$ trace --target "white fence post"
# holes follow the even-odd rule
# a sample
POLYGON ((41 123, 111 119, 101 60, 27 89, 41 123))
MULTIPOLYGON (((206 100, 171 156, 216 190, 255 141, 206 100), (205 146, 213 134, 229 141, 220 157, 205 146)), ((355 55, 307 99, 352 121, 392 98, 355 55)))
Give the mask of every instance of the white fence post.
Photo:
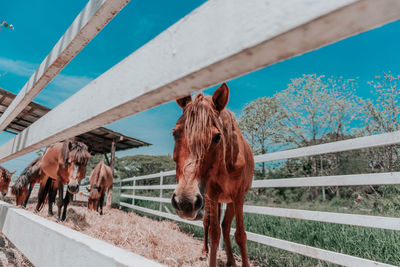
POLYGON ((120 179, 119 183, 119 187, 118 202, 119 207, 121 202, 121 197, 122 183, 122 179, 120 179))
MULTIPOLYGON (((132 197, 133 195, 132 200, 132 204, 134 207, 135 203, 135 189, 133 189, 132 192, 132 197)), ((134 180, 133 183, 133 187, 137 186, 136 185, 136 180, 134 180)))
MULTIPOLYGON (((160 174, 160 186, 164 185, 163 184, 163 171, 161 171, 160 174)), ((163 196, 163 190, 164 189, 160 188, 160 200, 163 196)), ((162 211, 162 202, 160 201, 159 207, 159 211, 162 211)))

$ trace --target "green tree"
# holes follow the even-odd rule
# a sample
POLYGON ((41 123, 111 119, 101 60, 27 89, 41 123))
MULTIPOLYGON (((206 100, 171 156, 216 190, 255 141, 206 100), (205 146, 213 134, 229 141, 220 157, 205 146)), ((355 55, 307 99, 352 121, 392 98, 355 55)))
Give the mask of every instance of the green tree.
MULTIPOLYGON (((374 96, 373 100, 368 99, 362 102, 367 116, 362 132, 368 135, 399 131, 400 127, 400 75, 394 75, 390 72, 384 73, 383 76, 376 76, 374 80, 369 82, 369 84, 372 88, 372 92, 374 96)), ((371 158, 371 168, 380 170, 381 171, 393 171, 395 167, 399 165, 400 161, 399 154, 399 145, 391 145, 380 148, 369 149, 369 153, 371 158)))
MULTIPOLYGON (((275 97, 263 97, 255 100, 246 105, 239 118, 239 127, 252 148, 254 154, 264 154, 268 152, 271 152, 276 145, 279 139, 281 126, 280 123, 284 114, 280 109, 275 97)), ((265 163, 262 163, 262 176, 265 177, 265 163)))
POLYGON ((0 23, 0 27, 3 26, 4 28, 8 28, 12 30, 14 30, 14 26, 13 25, 8 23, 8 22, 4 20, 0 23))

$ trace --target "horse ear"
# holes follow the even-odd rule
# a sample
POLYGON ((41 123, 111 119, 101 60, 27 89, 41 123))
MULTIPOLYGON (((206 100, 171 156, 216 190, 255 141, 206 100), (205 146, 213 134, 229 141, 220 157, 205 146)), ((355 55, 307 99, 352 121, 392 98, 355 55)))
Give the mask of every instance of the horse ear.
POLYGON ((10 171, 10 175, 12 175, 17 172, 15 171, 11 172, 10 171))
POLYGON ((227 105, 229 97, 229 89, 225 82, 214 92, 214 93, 212 97, 213 102, 217 111, 222 111, 225 107, 227 105))
POLYGON ((192 101, 190 94, 189 96, 184 97, 176 100, 177 104, 183 109, 187 106, 186 105, 192 101))
POLYGON ((90 191, 90 187, 86 187, 86 189, 89 193, 90 191))

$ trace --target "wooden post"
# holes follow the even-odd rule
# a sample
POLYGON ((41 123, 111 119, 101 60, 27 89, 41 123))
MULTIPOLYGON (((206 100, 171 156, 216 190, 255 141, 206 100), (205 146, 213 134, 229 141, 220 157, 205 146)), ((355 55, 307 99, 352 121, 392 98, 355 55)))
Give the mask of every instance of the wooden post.
POLYGON ((105 154, 104 152, 104 157, 108 166, 112 165, 111 164, 109 159, 106 152, 105 154))
MULTIPOLYGON (((162 204, 161 199, 163 196, 163 190, 164 189, 160 188, 160 198, 159 211, 162 211, 162 204)), ((163 184, 163 171, 161 171, 160 174, 160 186, 164 185, 163 184)))
MULTIPOLYGON (((111 160, 110 167, 112 171, 113 178, 114 180, 114 174, 115 156, 116 144, 115 140, 113 140, 111 146, 111 160)), ((112 188, 111 188, 109 193, 108 194, 106 206, 107 208, 111 208, 112 196, 112 188)), ((106 158, 107 160, 107 157, 106 158)), ((120 196, 119 197, 120 199, 120 196)))

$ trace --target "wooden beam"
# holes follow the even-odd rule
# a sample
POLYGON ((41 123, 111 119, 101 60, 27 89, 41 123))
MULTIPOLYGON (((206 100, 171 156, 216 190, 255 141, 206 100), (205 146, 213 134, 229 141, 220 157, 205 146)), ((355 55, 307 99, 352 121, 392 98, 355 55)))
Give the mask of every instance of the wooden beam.
POLYGON ((75 136, 131 115, 175 99, 277 62, 308 51, 400 18, 400 0, 384 0, 380 1, 334 0, 283 1, 267 0, 250 1, 244 0, 208 1, 187 16, 82 89, 33 124, 16 137, 0 147, 0 163, 17 157, 58 141, 75 136))
POLYGON ((91 0, 80 13, 65 33, 56 44, 52 50, 39 67, 20 91, 5 112, 0 118, 0 131, 4 130, 14 119, 55 76, 94 38, 97 34, 130 0, 91 0))

